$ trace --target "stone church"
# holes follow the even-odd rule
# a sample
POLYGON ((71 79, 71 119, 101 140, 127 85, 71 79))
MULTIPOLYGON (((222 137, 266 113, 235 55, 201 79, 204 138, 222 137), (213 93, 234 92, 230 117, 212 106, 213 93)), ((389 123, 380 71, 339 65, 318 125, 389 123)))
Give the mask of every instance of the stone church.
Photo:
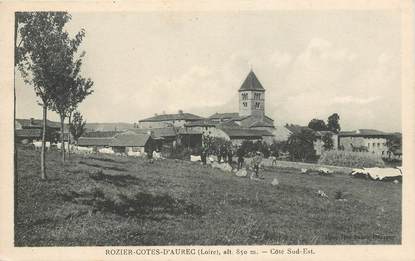
POLYGON ((209 117, 209 119, 215 122, 233 122, 243 128, 267 130, 273 133, 274 125, 274 120, 265 114, 265 89, 262 85, 253 71, 251 70, 242 84, 238 91, 239 93, 239 113, 216 113, 209 117))

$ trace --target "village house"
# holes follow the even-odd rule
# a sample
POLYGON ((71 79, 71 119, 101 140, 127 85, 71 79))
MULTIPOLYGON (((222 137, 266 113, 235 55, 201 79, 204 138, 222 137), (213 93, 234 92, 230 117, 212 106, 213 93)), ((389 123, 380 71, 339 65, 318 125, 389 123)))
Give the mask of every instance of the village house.
POLYGON ((159 114, 161 115, 156 114, 152 117, 140 120, 138 124, 138 128, 156 128, 175 127, 179 128, 184 126, 184 124, 195 121, 202 120, 203 118, 199 116, 190 113, 186 113, 181 110, 179 110, 177 114, 159 114))
POLYGON ((391 134, 382 131, 371 129, 360 129, 353 131, 343 131, 339 133, 339 146, 343 149, 347 151, 366 151, 380 155, 383 157, 386 157, 388 153, 387 141, 391 136, 391 134))
POLYGON ((144 133, 137 133, 133 131, 124 131, 120 132, 116 131, 107 131, 103 132, 90 132, 86 133, 78 139, 78 146, 85 147, 92 147, 95 152, 105 148, 111 150, 115 153, 123 153, 136 152, 143 153, 149 150, 155 150, 161 148, 161 138, 154 137, 150 134, 144 133))
MULTIPOLYGON (((16 142, 27 144, 33 141, 37 141, 42 139, 43 124, 43 120, 31 118, 29 119, 15 119, 15 132, 16 142)), ((59 122, 56 122, 48 120, 46 122, 47 130, 46 137, 47 141, 52 141, 59 140, 61 127, 59 122)), ((68 132, 66 128, 65 128, 66 135, 68 132)))
POLYGON ((265 115, 265 90, 253 71, 251 70, 242 84, 238 91, 239 95, 239 112, 231 113, 216 113, 205 119, 199 116, 189 113, 184 113, 180 110, 178 114, 163 114, 140 120, 137 125, 138 129, 155 129, 172 128, 176 129, 177 141, 189 147, 196 147, 202 145, 203 135, 208 135, 212 137, 217 137, 232 141, 236 145, 241 144, 243 140, 264 141, 271 145, 276 134, 280 138, 287 135, 288 131, 280 131, 284 128, 275 129, 274 120, 265 115))

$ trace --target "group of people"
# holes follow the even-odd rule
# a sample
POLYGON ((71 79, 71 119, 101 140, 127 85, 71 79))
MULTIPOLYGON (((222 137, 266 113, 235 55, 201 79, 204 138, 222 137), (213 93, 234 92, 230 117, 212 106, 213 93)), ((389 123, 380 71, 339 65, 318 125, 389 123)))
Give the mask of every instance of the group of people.
MULTIPOLYGON (((245 158, 245 150, 241 147, 235 148, 225 145, 221 145, 215 150, 210 149, 204 146, 202 147, 201 152, 201 160, 203 165, 206 165, 209 155, 215 155, 217 158, 217 160, 220 164, 221 162, 230 164, 232 167, 233 163, 233 158, 236 153, 237 160, 237 170, 244 168, 245 158)), ((262 163, 262 155, 258 150, 252 159, 251 163, 249 167, 253 170, 253 176, 250 178, 260 178, 259 173, 260 167, 262 163)))

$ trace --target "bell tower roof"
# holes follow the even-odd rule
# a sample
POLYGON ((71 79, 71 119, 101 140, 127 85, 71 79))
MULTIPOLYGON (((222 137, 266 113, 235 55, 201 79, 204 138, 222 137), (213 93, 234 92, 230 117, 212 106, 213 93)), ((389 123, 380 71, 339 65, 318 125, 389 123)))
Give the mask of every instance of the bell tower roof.
POLYGON ((251 70, 242 84, 239 90, 239 92, 244 91, 265 91, 265 90, 259 81, 252 69, 251 70))

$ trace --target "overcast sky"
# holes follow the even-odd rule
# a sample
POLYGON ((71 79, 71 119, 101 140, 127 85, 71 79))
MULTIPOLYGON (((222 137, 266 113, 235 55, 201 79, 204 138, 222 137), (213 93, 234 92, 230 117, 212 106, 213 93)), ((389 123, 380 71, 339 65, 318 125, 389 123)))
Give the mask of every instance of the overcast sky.
MULTIPOLYGON (((274 119, 278 126, 286 123, 307 124, 313 118, 325 119, 336 111, 340 116, 342 129, 372 128, 388 131, 401 131, 400 48, 400 17, 398 11, 384 11, 304 11, 202 12, 84 13, 72 13, 73 18, 67 29, 72 32, 84 28, 87 32, 81 48, 86 51, 83 74, 94 81, 94 93, 85 100, 79 108, 88 122, 134 122, 157 113, 176 113, 179 109, 204 116, 217 112, 238 112, 237 90, 252 67, 266 91, 266 114, 274 119)), ((19 76, 16 82, 17 102, 16 114, 20 118, 41 117, 41 110, 32 88, 24 85, 19 76)), ((57 119, 56 115, 50 112, 50 119, 57 119)))

